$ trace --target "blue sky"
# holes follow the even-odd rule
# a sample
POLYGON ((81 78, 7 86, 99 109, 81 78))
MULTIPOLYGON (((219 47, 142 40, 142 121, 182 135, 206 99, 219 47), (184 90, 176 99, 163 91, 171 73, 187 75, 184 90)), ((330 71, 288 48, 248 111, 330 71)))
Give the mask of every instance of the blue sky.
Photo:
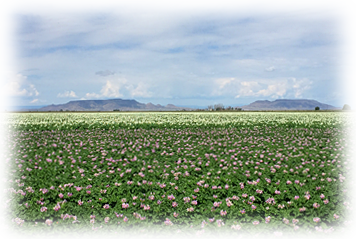
POLYGON ((44 105, 65 103, 72 100, 121 98, 132 99, 145 103, 185 105, 206 107, 213 104, 221 103, 227 106, 245 105, 257 100, 294 99, 313 99, 336 106, 345 104, 344 94, 340 85, 341 76, 340 47, 342 43, 339 22, 331 15, 291 9, 287 11, 271 12, 208 11, 144 12, 106 11, 102 10, 77 13, 70 11, 66 13, 20 12, 13 14, 14 29, 11 38, 14 43, 14 55, 15 69, 11 78, 5 82, 6 91, 13 105, 44 105))

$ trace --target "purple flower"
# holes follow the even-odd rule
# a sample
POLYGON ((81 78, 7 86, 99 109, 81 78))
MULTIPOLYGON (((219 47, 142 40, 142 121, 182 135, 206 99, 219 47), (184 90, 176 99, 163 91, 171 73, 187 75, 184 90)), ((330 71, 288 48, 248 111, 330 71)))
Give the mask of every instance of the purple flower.
POLYGON ((239 225, 232 225, 231 228, 236 230, 240 230, 241 228, 241 226, 239 225))
POLYGON ((59 204, 58 204, 53 208, 56 212, 57 211, 61 208, 59 204))
POLYGON ((46 219, 45 224, 49 226, 51 226, 53 222, 52 220, 48 219, 46 219))
POLYGON ((188 212, 193 212, 194 210, 194 208, 192 207, 188 208, 187 209, 188 212))
POLYGON ((228 213, 225 211, 221 210, 220 213, 221 216, 224 216, 228 213))
POLYGON ((169 220, 171 219, 166 218, 166 220, 164 222, 165 225, 171 226, 174 224, 169 220))
POLYGON ((313 221, 317 223, 320 222, 320 218, 316 217, 312 219, 314 220, 313 221))

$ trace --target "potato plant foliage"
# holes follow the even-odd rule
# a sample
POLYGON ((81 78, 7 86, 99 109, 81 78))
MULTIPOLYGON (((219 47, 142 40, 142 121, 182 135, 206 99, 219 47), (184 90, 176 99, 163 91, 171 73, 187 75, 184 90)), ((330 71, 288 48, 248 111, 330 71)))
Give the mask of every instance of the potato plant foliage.
POLYGON ((168 231, 174 233, 185 230, 200 234, 212 230, 228 231, 232 233, 255 231, 284 231, 288 233, 298 233, 304 231, 332 232, 345 223, 350 200, 347 193, 348 163, 350 156, 347 149, 350 115, 336 112, 270 113, 243 113, 33 113, 9 114, 6 124, 8 131, 6 140, 7 150, 6 160, 8 176, 7 190, 9 214, 17 230, 37 231, 76 230, 140 231, 145 230, 168 231))

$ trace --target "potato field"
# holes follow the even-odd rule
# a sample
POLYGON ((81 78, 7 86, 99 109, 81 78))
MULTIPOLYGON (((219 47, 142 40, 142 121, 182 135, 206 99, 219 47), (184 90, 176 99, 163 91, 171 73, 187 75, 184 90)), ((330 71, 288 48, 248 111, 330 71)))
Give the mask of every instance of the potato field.
POLYGON ((66 231, 89 231, 93 233, 104 232, 160 233, 205 235, 209 232, 223 232, 231 235, 256 232, 277 234, 320 233, 334 233, 345 225, 351 200, 348 194, 349 162, 351 158, 349 148, 350 125, 351 115, 341 112, 276 112, 192 113, 188 112, 174 113, 164 112, 136 113, 64 113, 9 113, 6 120, 5 155, 7 177, 6 190, 8 216, 14 229, 28 233, 66 231))

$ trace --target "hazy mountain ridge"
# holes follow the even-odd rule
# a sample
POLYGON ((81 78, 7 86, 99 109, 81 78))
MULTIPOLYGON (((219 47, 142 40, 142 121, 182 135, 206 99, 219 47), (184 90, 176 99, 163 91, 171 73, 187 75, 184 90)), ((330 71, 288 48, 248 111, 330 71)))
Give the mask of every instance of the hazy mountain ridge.
MULTIPOLYGON (((198 109, 198 107, 192 108, 188 106, 181 106, 179 107, 172 104, 168 104, 165 106, 158 104, 149 103, 145 104, 132 99, 128 100, 122 99, 109 99, 107 100, 81 100, 71 101, 64 104, 41 106, 37 107, 33 106, 19 106, 15 109, 11 109, 14 111, 86 111, 112 111, 116 110, 125 111, 172 111, 185 110, 189 111, 198 109)), ((315 100, 303 99, 278 99, 274 101, 262 100, 256 101, 248 105, 236 107, 232 108, 241 108, 244 110, 283 110, 314 110, 318 106, 322 110, 337 110, 342 108, 330 105, 321 103, 315 100)), ((199 107, 200 109, 204 109, 204 107, 199 107)))
POLYGON ((322 110, 332 110, 339 109, 341 108, 319 102, 315 100, 303 99, 278 99, 274 101, 262 100, 256 101, 248 105, 242 106, 241 108, 245 110, 315 110, 315 107, 319 107, 321 111, 322 110))
POLYGON ((6 107, 5 111, 26 111, 37 110, 42 107, 44 107, 47 105, 40 105, 38 106, 10 106, 6 107))
POLYGON ((190 110, 190 108, 180 107, 175 106, 171 104, 166 105, 168 106, 163 106, 159 104, 156 105, 151 103, 144 104, 136 101, 137 100, 113 99, 106 100, 85 100, 71 101, 65 104, 51 105, 46 106, 38 109, 38 111, 111 111, 115 110, 126 111, 149 111, 153 110, 170 111, 181 110, 185 109, 186 110, 190 110))

